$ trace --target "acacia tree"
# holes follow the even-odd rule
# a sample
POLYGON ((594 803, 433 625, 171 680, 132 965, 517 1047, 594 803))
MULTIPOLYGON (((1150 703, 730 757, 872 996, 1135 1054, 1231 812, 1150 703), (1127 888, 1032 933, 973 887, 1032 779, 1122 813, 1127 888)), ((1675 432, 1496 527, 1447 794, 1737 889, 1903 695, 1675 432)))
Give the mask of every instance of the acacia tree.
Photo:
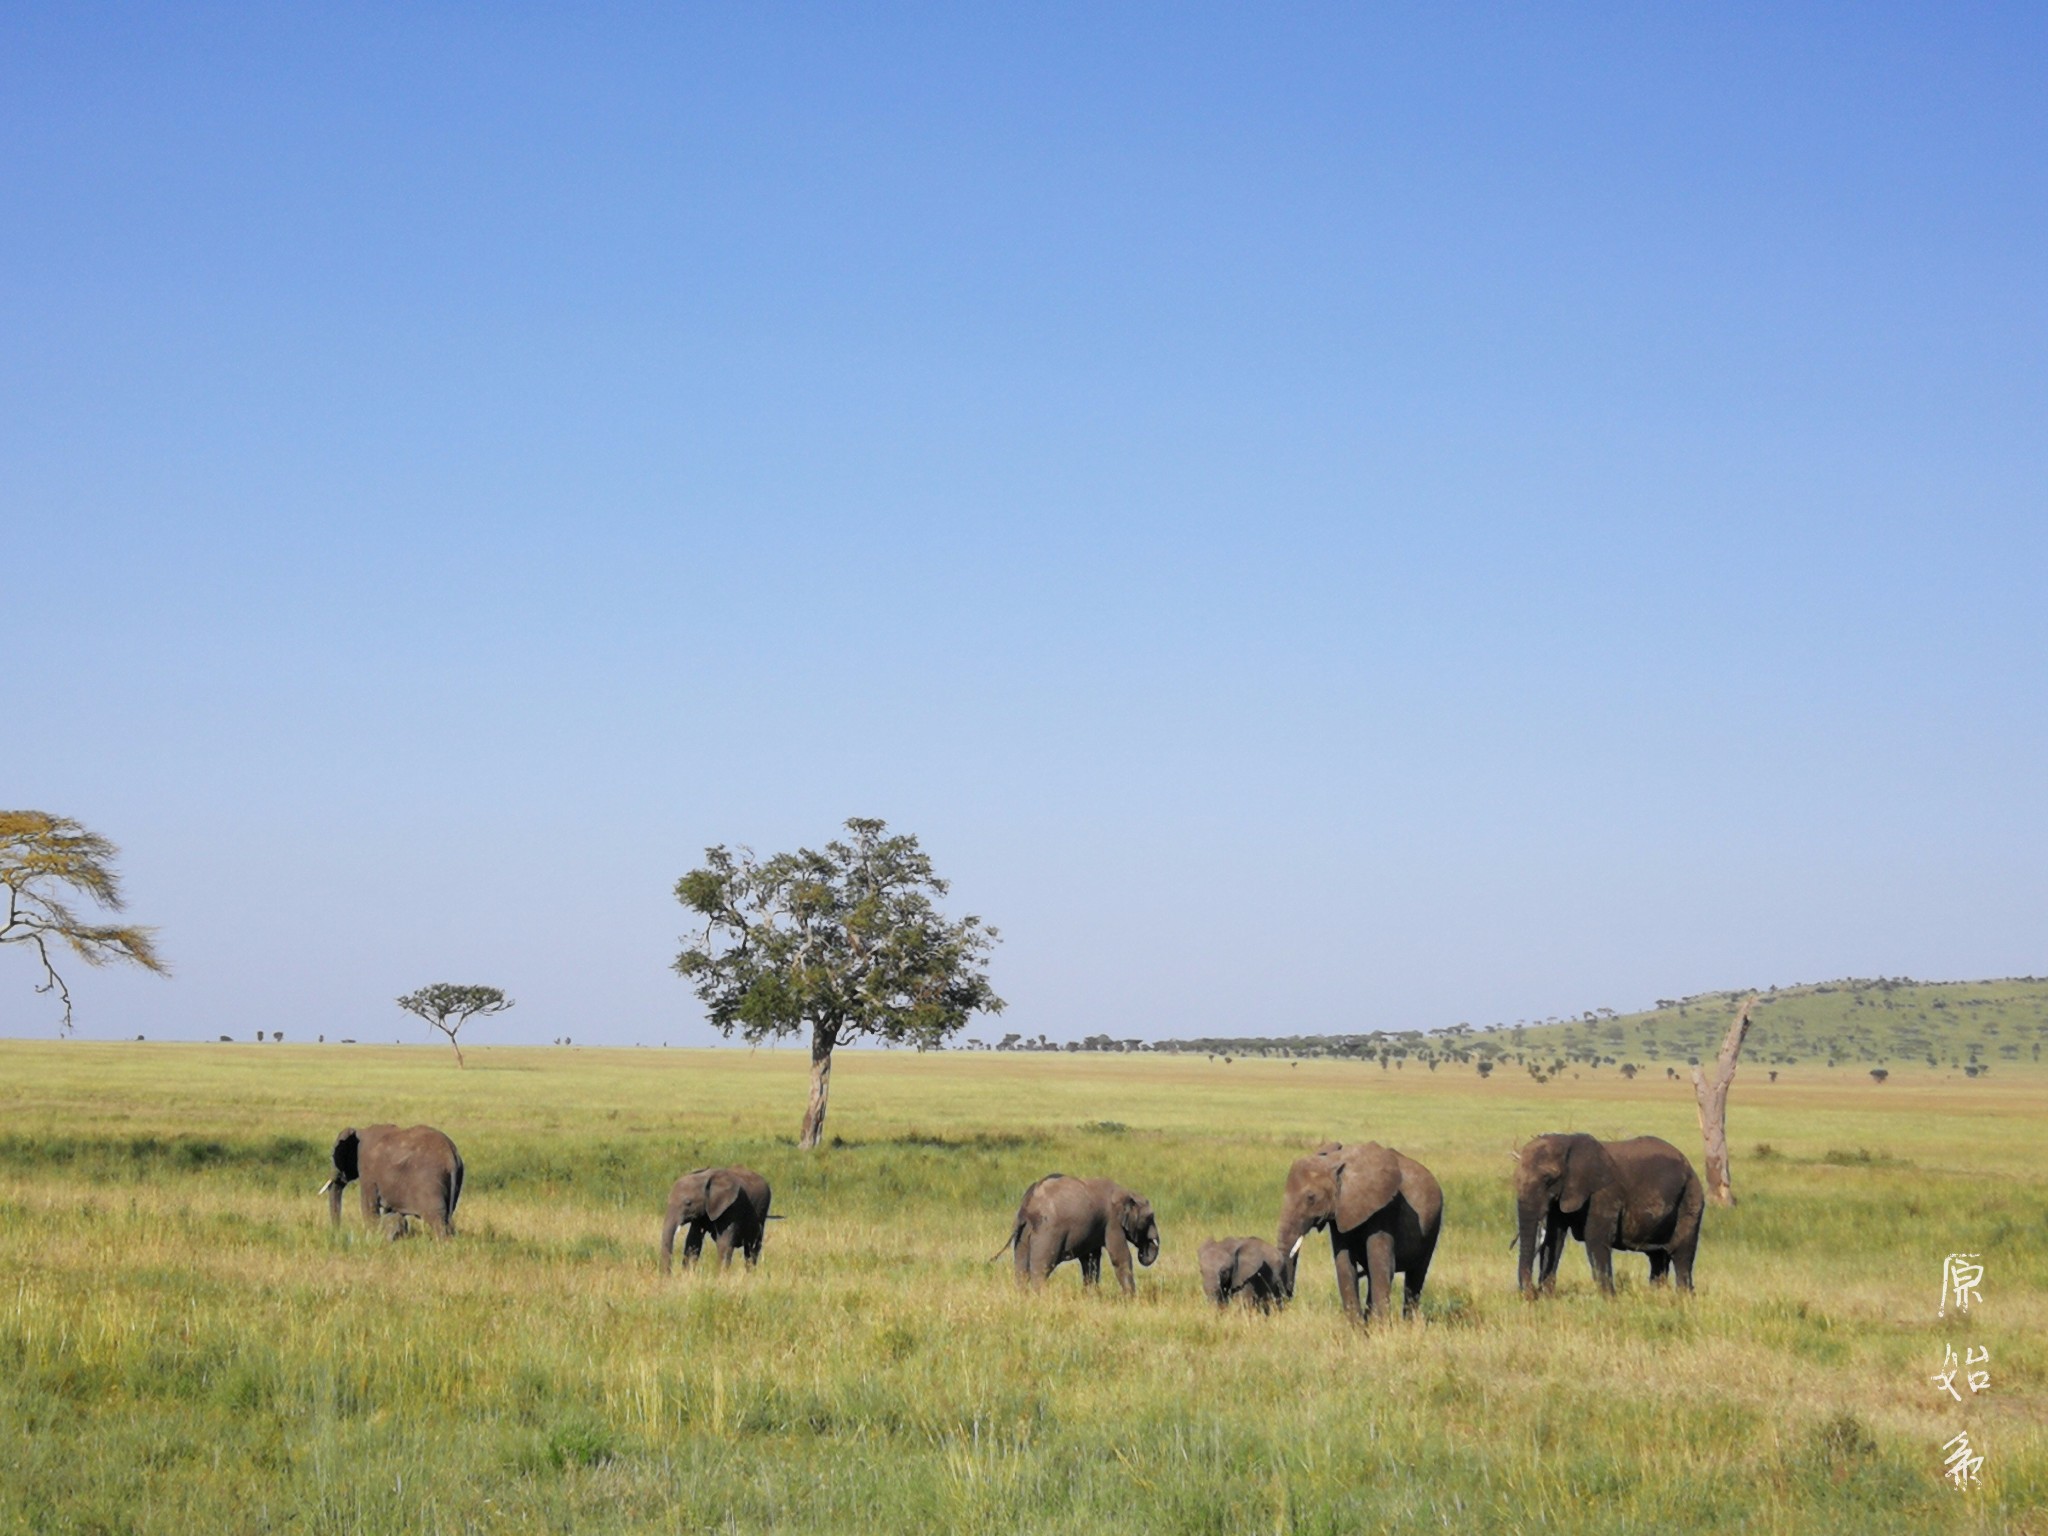
POLYGON ((119 912, 125 905, 113 863, 119 852, 113 843, 71 819, 37 811, 0 811, 0 885, 6 889, 6 911, 0 922, 0 943, 22 943, 34 948, 45 975, 36 992, 57 994, 63 1006, 61 1029, 68 1033, 72 1026, 72 1001, 67 985, 51 960, 50 941, 60 941, 88 966, 98 967, 117 960, 132 963, 161 975, 169 969, 155 949, 153 928, 85 922, 59 893, 77 891, 108 911, 119 912))
POLYGON ((459 1069, 465 1065, 456 1036, 471 1017, 495 1015, 513 1007, 515 1002, 496 987, 435 983, 395 1000, 399 1007, 420 1017, 447 1036, 456 1055, 459 1069))
POLYGON ((939 1046, 976 1012, 1000 1013, 1004 1005, 985 975, 986 956, 999 935, 974 915, 948 921, 933 903, 949 891, 912 835, 887 836, 882 819, 853 818, 844 823, 851 839, 758 860, 747 849, 707 848, 704 866, 685 875, 676 885, 677 900, 704 920, 703 932, 687 939, 672 967, 693 986, 715 1028, 753 1043, 809 1030, 812 1083, 798 1143, 812 1149, 822 1140, 834 1049, 843 1042, 866 1037, 928 1050, 939 1046))

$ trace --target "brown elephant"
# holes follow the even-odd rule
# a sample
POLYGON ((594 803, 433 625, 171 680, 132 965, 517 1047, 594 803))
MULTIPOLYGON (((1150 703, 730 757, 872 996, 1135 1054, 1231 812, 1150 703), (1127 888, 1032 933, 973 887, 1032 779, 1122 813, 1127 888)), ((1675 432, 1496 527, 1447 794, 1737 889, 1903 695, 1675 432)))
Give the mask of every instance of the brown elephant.
POLYGON ((1205 1240, 1198 1251, 1198 1264, 1205 1294, 1218 1307, 1227 1306, 1234 1297, 1245 1297, 1262 1313, 1288 1301, 1286 1254, 1272 1244, 1253 1236, 1205 1240))
POLYGON ((1651 1283, 1660 1285, 1675 1268, 1679 1287, 1690 1292, 1704 1203, 1703 1186, 1689 1161, 1677 1148, 1656 1136, 1604 1142, 1584 1133, 1554 1133, 1536 1137, 1519 1151, 1515 1176, 1519 1288, 1529 1297, 1552 1291, 1566 1235, 1583 1242, 1593 1274, 1603 1293, 1614 1294, 1612 1255, 1615 1250, 1642 1252, 1649 1255, 1651 1283))
POLYGON ((660 1244, 660 1272, 670 1273, 677 1229, 687 1227, 682 1257, 686 1267, 697 1262, 707 1232, 713 1238, 722 1268, 729 1267, 736 1247, 742 1250, 749 1269, 759 1262, 772 1195, 768 1180, 751 1169, 737 1166, 694 1170, 676 1180, 670 1192, 660 1244))
POLYGON ((332 1148, 334 1174, 321 1190, 329 1196, 331 1222, 339 1226, 344 1187, 360 1182, 363 1218, 374 1225, 385 1215, 398 1217, 389 1234, 393 1241, 407 1233, 409 1219, 424 1222, 438 1236, 453 1236, 452 1219, 463 1189, 464 1164, 452 1140, 439 1130, 422 1124, 403 1129, 389 1123, 345 1129, 332 1148))
POLYGON ((1152 1205, 1145 1198, 1108 1179, 1085 1179, 1054 1173, 1029 1186, 1018 1208, 1009 1242, 992 1257, 1012 1251, 1018 1284, 1042 1283, 1058 1265, 1072 1258, 1080 1263, 1084 1287, 1099 1283, 1102 1253, 1106 1247, 1123 1293, 1136 1293, 1130 1254, 1134 1244, 1140 1264, 1150 1267, 1160 1252, 1160 1231, 1152 1205))
POLYGON ((1349 1145, 1332 1142, 1294 1163, 1288 1175, 1277 1244, 1286 1255, 1284 1289, 1292 1297, 1300 1245, 1309 1231, 1326 1226, 1330 1231, 1337 1284, 1346 1314, 1361 1315, 1359 1277, 1368 1279, 1363 1316, 1378 1317, 1392 1305, 1393 1273, 1400 1271, 1404 1286, 1404 1313, 1417 1310, 1442 1224, 1443 1196, 1436 1178, 1421 1163, 1376 1143, 1349 1145))

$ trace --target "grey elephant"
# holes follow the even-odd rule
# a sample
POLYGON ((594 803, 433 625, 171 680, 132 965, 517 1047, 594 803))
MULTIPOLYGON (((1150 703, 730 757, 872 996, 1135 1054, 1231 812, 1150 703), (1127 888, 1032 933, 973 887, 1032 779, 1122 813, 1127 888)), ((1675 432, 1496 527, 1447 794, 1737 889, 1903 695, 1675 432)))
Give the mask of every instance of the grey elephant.
POLYGON ((706 1234, 712 1236, 722 1267, 729 1267, 736 1247, 743 1251, 749 1269, 758 1262, 770 1213, 771 1189, 767 1179, 751 1169, 739 1166, 697 1169, 677 1179, 670 1192, 660 1244, 660 1272, 670 1273, 677 1229, 686 1228, 683 1255, 685 1267, 697 1262, 706 1234))
POLYGON ((1286 1255, 1274 1245, 1256 1237, 1232 1237, 1204 1241, 1198 1251, 1198 1264, 1206 1297, 1220 1308, 1228 1305, 1233 1298, 1244 1297, 1263 1313, 1289 1300, 1286 1255))
POLYGON ((1519 1287, 1528 1297, 1552 1290, 1566 1236, 1576 1237, 1584 1244, 1593 1275, 1604 1293, 1614 1294, 1612 1255, 1615 1250, 1642 1252, 1649 1256, 1651 1282, 1658 1285, 1675 1268, 1679 1287, 1690 1290, 1704 1204, 1703 1185, 1684 1154, 1656 1136, 1604 1142, 1584 1133, 1538 1135, 1519 1151, 1515 1175, 1519 1287))
POLYGON ((1012 1251, 1019 1284, 1043 1282, 1059 1264, 1071 1259, 1080 1263, 1084 1286, 1098 1285, 1103 1251, 1107 1249, 1121 1289, 1128 1296, 1136 1293, 1131 1257, 1134 1246, 1140 1264, 1151 1267, 1160 1252, 1161 1236, 1152 1203, 1108 1178, 1083 1179, 1054 1172, 1030 1186, 1020 1202, 1009 1241, 993 1258, 1012 1251))
POLYGON ((394 1240, 406 1234, 409 1220, 423 1221, 437 1236, 453 1236, 452 1219, 463 1189, 464 1164, 452 1140, 439 1130, 422 1124, 406 1128, 380 1123, 360 1129, 345 1129, 332 1148, 333 1177, 321 1188, 329 1197, 331 1223, 339 1226, 344 1189, 349 1183, 359 1183, 363 1218, 374 1225, 387 1215, 398 1217, 389 1234, 394 1240))
POLYGON ((1403 1276, 1404 1313, 1418 1308, 1441 1227, 1444 1200, 1437 1180, 1422 1164, 1376 1142, 1352 1145, 1331 1142, 1294 1163, 1288 1174, 1277 1241, 1285 1256, 1284 1285, 1292 1296, 1300 1246, 1309 1230, 1329 1228, 1339 1295, 1347 1314, 1378 1317, 1392 1306, 1393 1273, 1403 1276), (1362 1310, 1359 1285, 1361 1274, 1368 1281, 1362 1310))

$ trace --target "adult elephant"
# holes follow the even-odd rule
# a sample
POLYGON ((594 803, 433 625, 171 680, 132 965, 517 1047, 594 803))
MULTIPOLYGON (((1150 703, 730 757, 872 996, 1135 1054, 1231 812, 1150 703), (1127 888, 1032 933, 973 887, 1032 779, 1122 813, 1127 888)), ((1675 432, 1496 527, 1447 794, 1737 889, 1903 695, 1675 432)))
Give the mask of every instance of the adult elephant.
POLYGON ((1198 1250, 1198 1264, 1205 1294, 1217 1307, 1226 1307, 1234 1297, 1244 1296, 1263 1313, 1289 1300, 1286 1276, 1286 1257, 1275 1245, 1255 1237, 1235 1237, 1206 1240, 1198 1250))
POLYGON ((421 1220, 438 1236, 453 1236, 452 1219, 463 1188, 464 1164, 452 1140, 439 1130, 422 1124, 404 1129, 392 1124, 377 1124, 361 1129, 345 1129, 332 1148, 333 1175, 321 1191, 329 1195, 331 1223, 339 1226, 344 1189, 349 1183, 359 1183, 363 1218, 374 1225, 384 1216, 398 1217, 389 1234, 393 1240, 406 1234, 408 1220, 421 1220))
POLYGON ((1284 1286, 1292 1296, 1300 1246, 1309 1230, 1329 1228, 1338 1289, 1347 1314, 1380 1317, 1392 1304, 1393 1275, 1398 1269, 1404 1284, 1404 1312, 1417 1309, 1441 1227, 1443 1203, 1439 1183, 1422 1164, 1376 1142, 1357 1145, 1327 1144, 1293 1164, 1287 1179, 1277 1244, 1286 1255, 1284 1286), (1364 1308, 1360 1306, 1359 1276, 1368 1280, 1364 1308))
POLYGON ((1012 1251, 1016 1276, 1020 1285, 1044 1281, 1058 1265, 1070 1259, 1080 1262, 1084 1287, 1099 1283, 1102 1254, 1106 1247, 1123 1293, 1136 1293, 1130 1254, 1135 1246, 1139 1263, 1151 1267, 1160 1252, 1161 1234, 1153 1207, 1147 1199, 1106 1178, 1085 1179, 1054 1173, 1029 1186, 1019 1205, 1008 1244, 993 1257, 1012 1251))
POLYGON ((663 1274, 670 1272, 677 1229, 686 1228, 683 1254, 686 1267, 697 1262, 706 1234, 712 1236, 722 1267, 729 1267, 736 1247, 743 1251, 749 1269, 759 1261, 771 1199, 770 1185, 762 1175, 748 1168, 736 1166, 695 1170, 677 1179, 670 1192, 660 1245, 660 1267, 663 1274))
POLYGON ((1703 1186, 1687 1158, 1669 1142, 1650 1136, 1607 1142, 1583 1133, 1539 1135, 1519 1151, 1515 1177, 1518 1223, 1518 1285, 1526 1296, 1552 1291, 1566 1235, 1578 1238, 1585 1246, 1591 1270, 1604 1293, 1613 1294, 1612 1254, 1616 1249, 1648 1254, 1652 1284, 1662 1283, 1675 1268, 1679 1287, 1690 1291, 1704 1202, 1703 1186))

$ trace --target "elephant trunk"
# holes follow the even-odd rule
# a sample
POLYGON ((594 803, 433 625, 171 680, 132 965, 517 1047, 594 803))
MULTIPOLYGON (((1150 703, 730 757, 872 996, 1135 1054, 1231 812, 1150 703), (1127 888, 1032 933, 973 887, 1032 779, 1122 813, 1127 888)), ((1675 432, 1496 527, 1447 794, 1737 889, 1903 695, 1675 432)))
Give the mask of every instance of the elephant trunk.
POLYGON ((337 1173, 323 1188, 323 1192, 327 1194, 330 1213, 330 1225, 340 1226, 342 1204, 345 1187, 345 1181, 337 1173))
MULTIPOLYGON (((1543 1233, 1545 1205, 1539 1190, 1521 1196, 1518 1206, 1518 1287, 1525 1294, 1535 1294, 1531 1268, 1539 1264, 1543 1233)), ((1535 1277, 1540 1282, 1540 1268, 1535 1277)))
POLYGON ((1280 1279, 1283 1295, 1290 1301, 1294 1295, 1299 1251, 1310 1225, 1293 1213, 1284 1213, 1278 1233, 1276 1245, 1283 1254, 1280 1279))

